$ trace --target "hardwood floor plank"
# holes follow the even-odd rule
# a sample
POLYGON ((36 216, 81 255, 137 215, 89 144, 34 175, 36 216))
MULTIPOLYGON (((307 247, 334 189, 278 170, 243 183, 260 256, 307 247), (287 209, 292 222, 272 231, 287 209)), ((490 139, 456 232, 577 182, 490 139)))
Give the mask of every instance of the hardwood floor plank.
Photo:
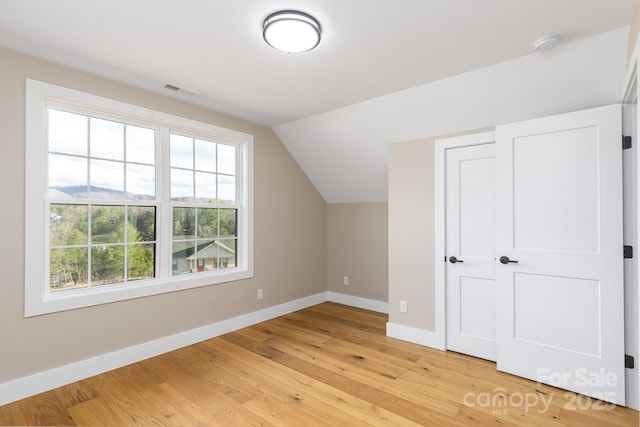
MULTIPOLYGON (((627 408, 617 407, 615 409, 607 403, 603 402, 580 395, 581 399, 577 403, 572 398, 563 402, 563 408, 558 418, 561 422, 576 425, 603 426, 636 426, 640 425, 638 416, 638 412, 627 408)), ((574 395, 572 392, 568 394, 574 395)))
MULTIPOLYGON (((214 390, 232 398, 240 403, 245 402, 255 397, 259 394, 248 377, 240 375, 236 372, 226 369, 224 360, 220 359, 217 355, 207 364, 203 364, 195 355, 200 353, 198 348, 207 348, 201 345, 187 347, 193 350, 187 354, 184 352, 171 355, 189 376, 193 384, 202 383, 198 385, 204 390, 204 396, 208 396, 214 390)), ((192 400, 198 400, 201 395, 191 395, 192 400)), ((213 354, 211 351, 207 349, 207 354, 213 354)))
MULTIPOLYGON (((118 377, 118 381, 105 381, 101 389, 98 391, 99 397, 92 399, 69 408, 69 412, 77 417, 93 417, 93 415, 88 415, 87 411, 100 411, 101 417, 111 414, 116 418, 121 420, 117 425, 127 426, 140 425, 157 426, 165 424, 164 415, 156 411, 151 411, 147 402, 140 397, 143 390, 128 385, 128 384, 120 382, 118 377)), ((117 377, 118 372, 111 372, 111 378, 117 377)), ((96 419, 91 422, 99 424, 100 419, 96 419)))
POLYGON ((143 390, 149 387, 162 383, 163 379, 153 370, 149 369, 142 363, 134 363, 109 372, 82 380, 81 383, 99 393, 100 387, 117 387, 121 386, 137 390, 143 390))
POLYGON ((91 399, 98 397, 98 393, 85 382, 80 381, 58 388, 53 391, 67 409, 68 408, 91 399))
POLYGON ((306 425, 310 419, 320 420, 324 425, 347 426, 364 425, 363 421, 356 416, 350 411, 337 411, 334 406, 329 405, 316 397, 314 391, 307 386, 299 390, 287 392, 283 391, 279 393, 266 393, 255 400, 258 404, 253 401, 246 403, 244 407, 251 408, 255 408, 262 407, 267 401, 272 407, 287 408, 288 410, 294 409, 295 413, 288 416, 287 422, 295 421, 293 425, 306 425))
POLYGON ((522 424, 515 423, 502 419, 502 417, 497 417, 467 406, 462 406, 460 412, 456 415, 455 419, 468 425, 491 426, 512 427, 521 425, 522 424))
POLYGON ((21 408, 21 401, 17 401, 0 407, 0 426, 12 426, 23 425, 25 417, 23 416, 21 408))
POLYGON ((352 336, 358 336, 362 334, 371 334, 375 336, 384 336, 384 330, 376 326, 362 323, 353 320, 349 318, 339 318, 309 310, 305 313, 295 312, 285 316, 286 319, 303 326, 313 331, 326 334, 335 338, 349 338, 352 336))
POLYGON ((302 359, 314 365, 335 373, 343 375, 353 380, 384 391, 389 391, 395 395, 411 401, 418 401, 422 404, 431 406, 437 412, 452 416, 459 410, 459 405, 446 398, 436 389, 418 387, 408 383, 399 388, 396 379, 382 374, 377 371, 364 368, 351 358, 347 357, 337 357, 331 352, 327 352, 320 348, 304 348, 300 346, 293 345, 288 341, 279 341, 274 339, 269 341, 272 346, 286 353, 302 359))
POLYGON ((226 427, 233 426, 273 426, 268 420, 249 410, 244 406, 246 402, 241 404, 236 400, 222 393, 217 392, 194 402, 205 410, 214 418, 215 422, 211 425, 218 425, 226 427))
POLYGON ((269 330, 265 328, 255 327, 247 327, 234 332, 244 335, 257 341, 263 341, 268 340, 271 336, 269 330))
POLYGON ((326 369, 286 353, 282 353, 275 357, 278 362, 290 368, 304 372, 308 375, 315 379, 347 393, 367 401, 375 405, 396 413, 417 423, 428 423, 434 425, 442 425, 445 421, 450 422, 451 419, 432 410, 426 407, 407 400, 364 383, 352 379, 335 371, 326 369))
POLYGON ((302 385, 307 385, 313 380, 303 373, 289 369, 266 358, 259 356, 252 352, 240 347, 234 345, 222 339, 215 339, 204 342, 203 344, 211 347, 212 349, 220 354, 220 360, 224 362, 224 366, 231 368, 235 364, 240 364, 235 372, 242 372, 247 376, 251 376, 253 372, 260 372, 268 377, 261 380, 268 380, 272 378, 290 388, 297 388, 302 385))
POLYGON ((208 376, 207 373, 201 374, 196 374, 189 372, 189 366, 172 352, 140 362, 148 369, 153 371, 173 387, 189 399, 193 401, 209 396, 217 390, 222 389, 229 392, 236 392, 241 394, 246 391, 235 389, 223 382, 208 376))
POLYGON ((268 323, 263 323, 256 325, 250 327, 253 328, 260 328, 266 331, 273 336, 278 334, 280 332, 285 331, 292 335, 298 336, 299 339, 303 339, 311 343, 324 343, 334 338, 329 335, 324 333, 319 333, 312 331, 307 328, 297 326, 287 319, 282 318, 271 319, 268 323))
POLYGON ((327 425, 325 421, 297 405, 282 402, 281 400, 277 399, 270 395, 261 395, 243 405, 246 409, 259 416, 267 420, 274 426, 289 426, 294 427, 298 426, 313 427, 326 427, 327 425))
POLYGON ((21 410, 24 420, 24 425, 37 426, 61 426, 73 424, 73 421, 61 400, 57 396, 55 391, 49 391, 32 397, 28 401, 24 400, 20 402, 21 410))
POLYGON ((98 397, 81 403, 69 408, 68 411, 74 423, 67 425, 88 426, 120 426, 127 425, 125 420, 120 416, 122 414, 114 410, 114 408, 98 397))
POLYGON ((423 347, 385 336, 387 315, 331 303, 324 303, 68 385, 52 391, 0 407, 0 425, 219 426, 354 426, 359 425, 396 426, 470 426, 485 425, 508 426, 638 426, 638 412, 623 407, 608 408, 603 402, 579 400, 571 393, 497 371, 495 363, 456 353, 423 347))
POLYGON ((217 420, 212 411, 208 412, 194 402, 188 399, 167 383, 163 383, 141 392, 140 397, 148 402, 146 406, 150 411, 162 414, 164 420, 163 424, 170 426, 209 426, 220 425, 217 420))
POLYGON ((341 304, 330 302, 314 306, 308 308, 309 312, 313 312, 318 313, 335 318, 346 318, 364 324, 375 327, 383 333, 386 329, 386 324, 389 316, 383 313, 373 312, 368 310, 355 307, 346 306, 341 304))
POLYGON ((420 425, 390 411, 386 410, 367 401, 354 396, 321 382, 313 381, 308 387, 316 398, 324 402, 328 405, 341 411, 350 413, 368 425, 377 426, 401 425, 407 427, 420 425))

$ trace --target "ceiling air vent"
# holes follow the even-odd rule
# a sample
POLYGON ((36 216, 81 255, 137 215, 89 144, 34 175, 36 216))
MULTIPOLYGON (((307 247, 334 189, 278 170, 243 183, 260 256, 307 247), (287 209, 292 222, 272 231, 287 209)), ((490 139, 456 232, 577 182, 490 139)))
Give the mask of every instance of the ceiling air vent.
POLYGON ((195 92, 191 90, 167 83, 164 86, 165 89, 175 92, 180 93, 191 96, 195 95, 195 92))

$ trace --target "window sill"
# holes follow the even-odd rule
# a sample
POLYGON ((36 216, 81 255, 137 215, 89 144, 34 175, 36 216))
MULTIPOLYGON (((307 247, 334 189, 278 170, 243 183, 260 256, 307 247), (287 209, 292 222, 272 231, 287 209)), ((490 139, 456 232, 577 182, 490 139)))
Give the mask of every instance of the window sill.
POLYGON ((101 286, 87 289, 61 291, 41 297, 37 302, 31 303, 35 299, 28 299, 25 308, 25 317, 31 317, 49 313, 74 309, 151 296, 165 293, 185 290, 252 278, 254 273, 248 269, 234 268, 204 273, 196 273, 197 277, 189 274, 168 279, 156 279, 101 286))

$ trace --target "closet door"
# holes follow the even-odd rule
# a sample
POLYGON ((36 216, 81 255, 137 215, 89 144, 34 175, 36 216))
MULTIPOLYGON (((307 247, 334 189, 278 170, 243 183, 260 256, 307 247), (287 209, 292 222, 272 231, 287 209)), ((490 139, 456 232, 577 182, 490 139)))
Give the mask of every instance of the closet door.
POLYGON ((500 370, 619 404, 625 404, 623 272, 621 106, 611 106, 500 126, 496 129, 497 307, 497 366, 500 370))
POLYGON ((495 236, 495 143, 467 146, 446 150, 446 250, 448 255, 446 260, 447 338, 447 349, 494 361, 496 360, 496 343, 495 236))

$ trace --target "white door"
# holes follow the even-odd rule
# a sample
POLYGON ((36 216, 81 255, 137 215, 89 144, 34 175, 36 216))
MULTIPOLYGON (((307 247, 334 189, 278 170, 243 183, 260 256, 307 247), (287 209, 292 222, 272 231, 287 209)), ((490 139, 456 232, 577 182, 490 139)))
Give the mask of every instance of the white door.
POLYGON ((497 270, 497 303, 498 309, 497 366, 500 370, 619 404, 625 404, 624 339, 621 111, 618 105, 500 126, 496 130, 497 270))
POLYGON ((449 149, 446 152, 446 192, 445 196, 446 212, 446 255, 447 349, 494 361, 496 360, 496 331, 495 238, 496 234, 495 223, 495 164, 494 143, 449 149))

